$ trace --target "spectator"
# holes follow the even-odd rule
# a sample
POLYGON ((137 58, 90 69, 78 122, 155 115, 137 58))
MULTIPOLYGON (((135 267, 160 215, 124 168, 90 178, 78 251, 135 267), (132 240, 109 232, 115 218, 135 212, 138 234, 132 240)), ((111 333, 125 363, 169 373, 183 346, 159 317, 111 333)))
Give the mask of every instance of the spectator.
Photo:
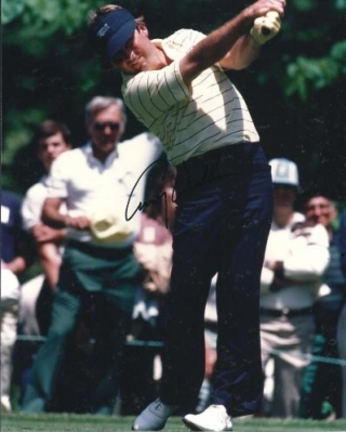
POLYGON ((18 303, 20 295, 20 284, 17 276, 23 273, 32 262, 34 256, 30 241, 22 228, 22 221, 20 211, 22 201, 19 196, 6 190, 1 190, 1 307, 0 311, 1 335, 1 350, 0 354, 1 362, 1 411, 11 411, 11 401, 10 397, 12 370, 12 355, 17 333, 18 309, 18 303))
MULTIPOLYGON (((40 334, 46 334, 50 323, 51 305, 54 291, 58 280, 58 276, 61 260, 62 246, 65 239, 66 230, 52 228, 42 222, 41 217, 42 207, 48 192, 47 179, 52 163, 62 153, 71 149, 71 133, 65 124, 51 120, 47 120, 36 128, 33 141, 37 150, 37 156, 41 163, 45 172, 44 176, 26 192, 22 207, 22 214, 24 227, 34 237, 44 274, 44 282, 41 286, 42 277, 35 278, 37 287, 33 286, 33 281, 28 282, 22 289, 20 312, 21 327, 24 334, 36 334, 38 329, 40 334)), ((59 209, 64 212, 66 207, 59 209)))
POLYGON ((196 412, 202 412, 209 404, 212 391, 214 369, 216 364, 217 356, 217 315, 216 292, 217 275, 215 275, 211 281, 211 285, 206 304, 204 318, 205 354, 205 373, 199 394, 196 408, 196 412))
POLYGON ((341 414, 341 369, 339 365, 333 364, 327 360, 333 360, 338 357, 337 342, 337 324, 346 291, 346 280, 341 268, 340 257, 339 232, 332 228, 337 216, 337 210, 336 206, 328 195, 318 192, 310 192, 304 197, 303 208, 307 224, 311 225, 322 224, 326 229, 329 236, 329 245, 330 259, 327 268, 322 277, 322 285, 319 291, 319 296, 314 307, 314 311, 316 326, 316 332, 313 345, 313 354, 319 357, 324 357, 327 361, 312 361, 307 368, 304 375, 302 395, 301 413, 302 417, 310 417, 316 419, 323 419, 331 416, 339 418, 341 414))
MULTIPOLYGON (((337 329, 337 335, 338 351, 341 358, 346 363, 346 340, 345 336, 346 322, 346 294, 344 291, 344 303, 339 317, 337 329)), ((340 245, 342 272, 346 278, 346 210, 344 210, 341 217, 340 236, 340 245)), ((342 418, 346 418, 346 367, 343 363, 342 372, 342 418)))
POLYGON ((157 181, 157 185, 152 188, 152 193, 148 203, 148 207, 146 211, 142 216, 141 230, 137 240, 134 244, 134 249, 135 255, 138 261, 144 269, 144 279, 137 293, 137 297, 133 313, 133 319, 141 319, 150 323, 152 320, 152 326, 157 328, 157 319, 159 315, 160 307, 160 301, 162 297, 169 289, 172 260, 172 235, 169 228, 173 222, 175 205, 173 194, 174 180, 173 167, 168 166, 165 172, 157 181))
POLYGON ((121 99, 97 96, 90 101, 86 108, 86 127, 91 139, 86 145, 63 154, 53 163, 48 183, 48 197, 44 204, 42 217, 44 222, 58 229, 67 228, 65 249, 59 275, 59 280, 53 302, 52 320, 45 343, 39 352, 33 367, 33 373, 25 394, 23 410, 27 412, 42 412, 47 410, 55 388, 57 374, 60 370, 65 344, 70 333, 75 329, 81 314, 92 306, 96 311, 97 317, 90 317, 95 339, 92 364, 98 365, 95 388, 91 391, 90 410, 95 413, 112 414, 118 390, 119 365, 131 315, 136 287, 141 279, 142 271, 133 254, 132 245, 138 234, 140 226, 140 216, 138 209, 144 194, 146 169, 161 151, 160 141, 155 137, 145 133, 125 142, 117 144, 125 130, 126 116, 121 99), (67 215, 60 213, 62 203, 67 205, 67 215))
MULTIPOLYGON (((138 286, 133 313, 131 330, 128 336, 128 341, 162 341, 162 321, 164 317, 165 296, 169 288, 172 259, 172 241, 171 226, 173 222, 175 206, 173 193, 175 170, 162 159, 155 166, 148 181, 149 196, 146 202, 147 207, 142 216, 141 231, 134 245, 135 256, 144 270, 143 282, 138 286)), ((135 414, 146 406, 151 399, 157 396, 162 365, 162 349, 158 346, 138 346, 134 344, 127 347, 127 354, 124 360, 124 368, 127 372, 122 374, 121 406, 123 415, 135 414)))
POLYGON ((304 216, 293 211, 299 184, 297 165, 288 159, 279 158, 269 161, 272 168, 272 179, 274 187, 274 199, 273 220, 268 239, 261 279, 261 301, 260 305, 262 358, 264 371, 270 359, 274 360, 274 380, 273 399, 264 401, 264 411, 275 417, 297 417, 299 413, 301 383, 303 371, 309 362, 308 356, 311 352, 312 339, 315 330, 312 309, 320 282, 320 278, 326 267, 329 259, 328 244, 328 236, 325 228, 320 225, 312 227, 303 225, 304 216))

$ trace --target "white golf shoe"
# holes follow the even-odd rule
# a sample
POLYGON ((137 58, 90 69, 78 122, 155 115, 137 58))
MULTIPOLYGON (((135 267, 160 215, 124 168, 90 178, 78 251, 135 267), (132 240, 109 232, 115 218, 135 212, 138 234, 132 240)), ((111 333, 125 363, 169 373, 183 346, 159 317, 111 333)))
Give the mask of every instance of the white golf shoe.
POLYGON ((174 412, 178 407, 164 404, 159 398, 145 408, 141 413, 135 420, 132 427, 132 430, 137 431, 157 431, 163 429, 168 419, 174 412))
POLYGON ((1 397, 1 412, 11 412, 11 406, 10 397, 5 395, 4 395, 2 396, 1 397))
POLYGON ((226 408, 222 405, 211 405, 201 413, 196 415, 190 414, 186 415, 183 419, 183 421, 188 428, 193 431, 210 431, 214 432, 229 431, 233 431, 231 417, 227 413, 226 408))

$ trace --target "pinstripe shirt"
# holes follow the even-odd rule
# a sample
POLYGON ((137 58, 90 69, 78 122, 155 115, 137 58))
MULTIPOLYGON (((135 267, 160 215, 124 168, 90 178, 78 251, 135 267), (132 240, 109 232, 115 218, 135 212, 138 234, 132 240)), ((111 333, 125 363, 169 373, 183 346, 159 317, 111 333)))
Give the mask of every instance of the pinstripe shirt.
POLYGON ((179 68, 179 60, 197 43, 206 36, 201 33, 193 30, 182 29, 163 40, 152 40, 155 44, 159 45, 172 61, 169 65, 159 70, 141 72, 135 75, 123 74, 123 80, 122 92, 126 104, 140 122, 161 139, 169 160, 173 165, 177 165, 190 158, 224 146, 241 142, 259 142, 259 137, 246 104, 241 95, 220 67, 216 65, 203 71, 192 83, 190 89, 183 81, 179 68))

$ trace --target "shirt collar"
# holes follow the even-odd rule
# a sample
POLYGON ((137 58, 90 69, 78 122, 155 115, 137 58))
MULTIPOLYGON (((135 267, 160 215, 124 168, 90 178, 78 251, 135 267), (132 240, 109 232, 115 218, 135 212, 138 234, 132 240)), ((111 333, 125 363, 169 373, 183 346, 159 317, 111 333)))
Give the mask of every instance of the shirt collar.
POLYGON ((108 155, 104 162, 102 162, 93 155, 93 152, 92 145, 91 141, 88 141, 87 143, 82 149, 86 155, 88 161, 94 165, 100 165, 104 167, 110 166, 119 156, 118 150, 117 147, 110 153, 108 155))
MULTIPOLYGON (((152 39, 151 42, 156 46, 162 50, 169 59, 173 61, 177 60, 181 58, 185 55, 185 53, 182 48, 181 44, 169 38, 165 39, 152 39)), ((124 82, 128 82, 134 75, 130 74, 127 74, 122 72, 122 77, 124 81, 124 82)))
POLYGON ((186 53, 182 44, 173 39, 169 37, 165 39, 153 39, 152 42, 155 45, 163 51, 167 57, 173 61, 181 59, 186 53))

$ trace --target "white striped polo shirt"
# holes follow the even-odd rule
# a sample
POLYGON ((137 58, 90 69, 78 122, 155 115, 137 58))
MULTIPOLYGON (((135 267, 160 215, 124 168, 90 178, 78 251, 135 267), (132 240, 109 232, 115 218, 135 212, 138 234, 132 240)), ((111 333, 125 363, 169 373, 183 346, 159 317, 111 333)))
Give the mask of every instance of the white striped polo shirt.
POLYGON ((159 70, 141 72, 136 75, 129 75, 123 74, 123 82, 122 91, 125 103, 139 121, 161 139, 169 160, 173 165, 177 165, 190 158, 224 146, 241 142, 259 142, 259 137, 244 99, 220 67, 216 65, 203 71, 192 83, 190 89, 184 82, 179 71, 179 60, 197 43, 206 36, 202 33, 192 30, 182 29, 163 40, 154 40, 153 43, 160 45, 168 57, 172 60, 171 64, 159 70))

